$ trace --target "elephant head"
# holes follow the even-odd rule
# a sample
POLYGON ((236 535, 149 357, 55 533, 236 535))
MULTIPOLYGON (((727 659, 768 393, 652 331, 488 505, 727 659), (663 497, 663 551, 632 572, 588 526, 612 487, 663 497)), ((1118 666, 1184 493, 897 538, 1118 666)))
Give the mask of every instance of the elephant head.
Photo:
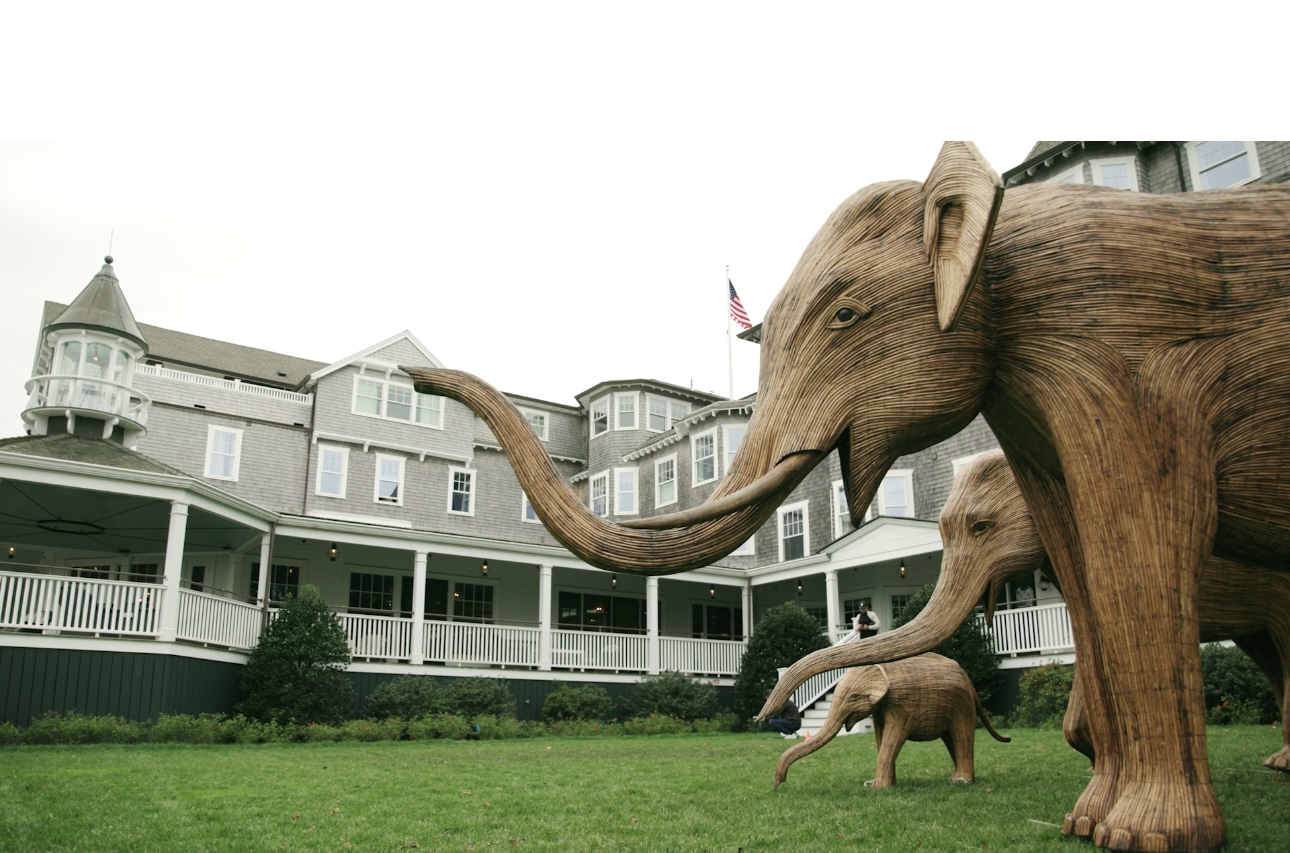
POLYGON ((804 656, 785 671, 767 699, 760 716, 779 705, 807 679, 833 669, 899 660, 926 652, 948 639, 971 614, 977 601, 987 593, 987 618, 992 617, 997 588, 1008 578, 1041 565, 1048 558, 1004 452, 995 450, 979 455, 958 472, 938 522, 944 546, 942 568, 930 601, 914 619, 901 627, 869 639, 830 647, 804 656))
POLYGON ((849 732, 854 726, 874 713, 890 689, 890 680, 885 669, 879 665, 855 668, 845 674, 836 687, 833 701, 824 727, 813 737, 794 745, 782 754, 777 764, 774 787, 778 788, 785 780, 789 767, 798 760, 812 753, 826 745, 844 730, 849 732))
POLYGON ((746 542, 820 460, 837 448, 852 517, 859 520, 895 458, 955 434, 980 410, 992 370, 986 325, 987 295, 976 283, 1003 193, 1000 180, 971 143, 946 143, 925 184, 910 181, 876 184, 859 191, 836 210, 813 239, 764 319, 757 406, 727 476, 705 504, 687 511, 615 525, 591 513, 562 481, 530 428, 505 398, 477 379, 456 372, 404 367, 420 392, 449 396, 464 402, 486 421, 510 456, 520 483, 546 528, 569 549, 591 565, 626 573, 663 574, 705 566, 746 542))

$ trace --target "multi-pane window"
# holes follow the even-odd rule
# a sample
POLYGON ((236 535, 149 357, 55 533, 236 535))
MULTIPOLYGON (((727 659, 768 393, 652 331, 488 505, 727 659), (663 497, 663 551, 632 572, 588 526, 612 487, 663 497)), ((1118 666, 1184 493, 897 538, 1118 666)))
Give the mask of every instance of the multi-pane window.
POLYGON ((522 493, 522 502, 521 515, 522 521, 532 523, 540 523, 540 520, 526 494, 522 493))
POLYGON ((807 528, 807 514, 808 506, 806 502, 783 507, 778 510, 779 548, 781 561, 796 559, 808 555, 807 528))
POLYGON ((345 497, 346 488, 348 449, 342 448, 319 446, 318 473, 316 489, 318 495, 337 497, 345 497))
MULTIPOLYGON (((283 602, 288 595, 298 595, 300 580, 300 570, 297 566, 274 564, 269 580, 268 595, 270 602, 283 602)), ((257 599, 259 594, 260 563, 252 563, 250 583, 248 597, 252 600, 257 599)))
POLYGON ((528 409, 520 409, 521 413, 533 429, 535 433, 540 440, 546 441, 548 437, 548 422, 547 413, 528 409))
POLYGON ((1194 186, 1197 190, 1221 188, 1240 185, 1258 178, 1261 174, 1254 143, 1237 141, 1189 142, 1186 147, 1194 186))
POLYGON ((614 473, 614 511, 616 515, 636 514, 638 510, 637 491, 637 468, 615 468, 614 473))
POLYGON ((854 530, 855 526, 852 522, 849 506, 846 497, 844 484, 842 480, 837 480, 832 483, 832 500, 833 534, 835 539, 841 537, 854 530))
POLYGON ((470 515, 474 515, 474 471, 469 469, 449 467, 450 489, 448 510, 450 513, 470 515))
POLYGON ((1136 160, 1132 157, 1122 157, 1121 158, 1095 159, 1089 161, 1093 178, 1093 183, 1097 185, 1138 191, 1136 160))
POLYGON ((677 421, 685 417, 689 412, 689 405, 686 403, 652 395, 647 395, 648 414, 647 427, 650 431, 661 432, 671 428, 677 421))
POLYGON ((878 493, 879 515, 910 518, 914 517, 913 485, 912 480, 913 470, 892 470, 885 476, 878 493))
POLYGON ((605 433, 609 430, 609 396, 594 401, 590 404, 591 426, 591 438, 596 437, 605 433))
POLYGON ((692 637, 697 638, 732 640, 742 639, 742 608, 713 604, 692 604, 692 637))
POLYGON ((589 478, 589 506, 592 512, 600 516, 608 516, 608 493, 609 475, 607 471, 589 478))
POLYGON ((453 599, 453 618, 459 620, 489 622, 493 621, 494 591, 492 585, 484 584, 456 582, 454 586, 453 599))
POLYGON ((724 427, 724 452, 725 470, 728 475, 732 462, 747 430, 746 424, 730 425, 724 427))
POLYGON ((376 454, 376 471, 374 501, 381 503, 401 505, 403 501, 403 485, 405 460, 401 457, 388 456, 376 454))
POLYGON ((393 612, 393 599, 394 579, 392 575, 370 573, 352 572, 349 593, 349 610, 356 610, 393 612))
POLYGON ((716 430, 710 431, 691 437, 691 448, 693 468, 693 484, 697 485, 717 479, 716 458, 716 430))
POLYGON ((561 591, 558 596, 558 628, 572 630, 611 631, 633 633, 641 633, 646 629, 645 603, 643 599, 595 593, 561 591))
POLYGON ((618 393, 614 394, 616 416, 615 429, 620 430, 637 429, 637 403, 639 395, 635 392, 628 393, 618 393))
POLYGON ((893 594, 890 596, 891 606, 891 611, 893 619, 899 618, 911 598, 911 594, 893 594))
POLYGON ((677 499, 676 470, 676 455, 672 454, 655 462, 655 507, 662 506, 674 503, 677 499))
POLYGON ((208 438, 205 476, 216 479, 237 481, 239 472, 242 430, 209 425, 208 430, 208 438))
POLYGON ((360 375, 355 378, 353 409, 355 413, 413 423, 441 429, 443 408, 441 397, 419 393, 411 386, 360 375))

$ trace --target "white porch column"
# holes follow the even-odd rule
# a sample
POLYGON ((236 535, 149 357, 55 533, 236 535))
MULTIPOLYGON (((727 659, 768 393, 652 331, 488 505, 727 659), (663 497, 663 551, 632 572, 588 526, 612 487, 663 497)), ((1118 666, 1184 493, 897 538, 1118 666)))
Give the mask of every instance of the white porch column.
POLYGON ((752 635, 753 627, 753 587, 750 579, 745 581, 742 593, 743 605, 742 609, 743 633, 745 640, 752 635))
POLYGON ((831 644, 839 639, 837 632, 842 616, 840 600, 838 575, 836 568, 825 571, 826 591, 826 605, 828 625, 828 636, 831 644))
POLYGON ((260 568, 257 592, 257 605, 263 608, 268 597, 269 591, 269 580, 271 573, 269 562, 271 558, 271 545, 272 539, 271 534, 264 534, 261 540, 259 563, 260 568))
POLYGON ((423 664, 424 632, 425 628, 424 617, 424 604, 427 568, 427 552, 419 550, 414 553, 414 571, 412 596, 413 600, 410 608, 412 615, 410 663, 414 665, 423 664))
POLYGON ((164 592, 162 596, 159 631, 159 640, 172 643, 176 638, 179 616, 181 579, 186 528, 189 508, 187 504, 175 501, 171 505, 168 534, 164 565, 164 592))
POLYGON ((647 674, 656 675, 660 673, 659 606, 659 598, 658 591, 659 577, 650 575, 646 580, 646 587, 647 599, 646 603, 647 619, 647 674))
POLYGON ((550 671, 552 656, 552 631, 551 624, 552 602, 552 583, 553 567, 549 565, 540 565, 538 618, 539 632, 538 661, 538 669, 542 671, 550 671))

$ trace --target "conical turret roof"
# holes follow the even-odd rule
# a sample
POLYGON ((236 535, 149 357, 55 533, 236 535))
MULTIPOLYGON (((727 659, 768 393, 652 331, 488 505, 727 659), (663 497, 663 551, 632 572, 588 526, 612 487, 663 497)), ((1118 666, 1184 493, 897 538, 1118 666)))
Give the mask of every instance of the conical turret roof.
POLYGON ((104 266, 71 304, 46 328, 46 332, 67 328, 90 328, 116 334, 134 341, 147 351, 148 346, 134 318, 131 310, 122 292, 112 266, 113 259, 110 255, 105 258, 104 266))

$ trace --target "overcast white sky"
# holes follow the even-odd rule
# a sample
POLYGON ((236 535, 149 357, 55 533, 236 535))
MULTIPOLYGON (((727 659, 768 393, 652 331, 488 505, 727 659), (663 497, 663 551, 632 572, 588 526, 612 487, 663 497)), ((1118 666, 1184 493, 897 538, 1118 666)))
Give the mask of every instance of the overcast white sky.
MULTIPOLYGON (((126 297, 141 322, 331 363, 407 328, 446 365, 476 373, 504 390, 570 404, 575 394, 604 379, 648 377, 728 394, 725 267, 754 322, 759 321, 811 236, 838 203, 862 185, 895 177, 923 180, 944 138, 974 139, 999 173, 1019 164, 1038 138, 1229 135, 1278 139, 1275 127, 1248 124, 1245 99, 1267 111, 1281 100, 1283 69, 1260 70, 1248 40, 1240 43, 1243 87, 1232 87, 1223 48, 1207 44, 1201 63, 1111 44, 1055 36, 1071 29, 986 4, 908 4, 814 3, 301 3, 28 4, 33 10, 7 10, 0 74, 8 81, 0 125, 0 310, 10 332, 0 338, 0 435, 18 435, 43 300, 69 302, 90 281, 110 248, 126 297)), ((1150 28, 1152 43, 1174 46, 1205 39, 1184 16, 1129 10, 1114 10, 1123 32, 1150 28)), ((756 390, 757 347, 734 340, 734 394, 756 390)))

